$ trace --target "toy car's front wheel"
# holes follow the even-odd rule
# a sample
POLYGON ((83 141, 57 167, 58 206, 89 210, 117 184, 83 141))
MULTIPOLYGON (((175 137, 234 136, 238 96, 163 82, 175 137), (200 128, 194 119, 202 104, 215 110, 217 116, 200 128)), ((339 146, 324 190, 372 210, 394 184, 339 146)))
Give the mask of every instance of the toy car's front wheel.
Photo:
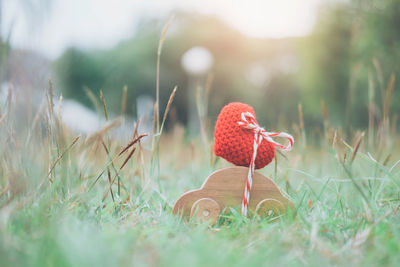
POLYGON ((210 198, 202 198, 198 200, 192 205, 191 212, 191 217, 195 218, 196 220, 200 222, 209 221, 210 224, 215 224, 218 220, 219 215, 221 211, 221 209, 218 203, 214 200, 210 198))
POLYGON ((272 216, 274 217, 280 215, 280 214, 285 212, 285 206, 279 200, 273 199, 264 199, 258 203, 256 207, 256 211, 259 216, 272 216))

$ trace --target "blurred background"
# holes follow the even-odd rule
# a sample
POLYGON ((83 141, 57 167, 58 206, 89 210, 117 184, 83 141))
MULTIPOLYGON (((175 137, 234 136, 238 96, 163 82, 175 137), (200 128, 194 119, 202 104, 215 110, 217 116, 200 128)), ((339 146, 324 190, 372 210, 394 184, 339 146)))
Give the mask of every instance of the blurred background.
POLYGON ((0 103, 4 103, 10 85, 19 99, 27 103, 20 108, 22 114, 32 114, 21 109, 34 109, 39 106, 48 87, 48 80, 52 80, 57 102, 59 94, 63 96, 62 106, 63 120, 70 128, 83 133, 95 131, 102 125, 93 96, 98 97, 100 90, 104 93, 108 108, 114 118, 123 113, 127 120, 143 119, 143 127, 151 128, 156 90, 157 51, 162 30, 173 15, 162 48, 160 70, 160 108, 163 112, 174 85, 178 86, 169 122, 179 122, 187 126, 194 133, 198 132, 198 117, 208 113, 210 130, 221 107, 231 101, 245 102, 255 107, 259 123, 269 130, 288 130, 299 118, 299 104, 303 110, 305 127, 323 128, 324 117, 328 117, 331 125, 345 129, 366 128, 383 120, 386 100, 390 97, 391 124, 396 128, 397 115, 400 111, 400 87, 394 80, 400 69, 400 5, 399 0, 339 0, 335 1, 313 0, 250 0, 246 1, 228 0, 181 1, 76 0, 0 0, 0 103), (201 98, 208 104, 202 109, 196 106, 201 98), (126 91, 126 107, 122 100, 126 91), (387 91, 391 84, 395 87, 387 91))

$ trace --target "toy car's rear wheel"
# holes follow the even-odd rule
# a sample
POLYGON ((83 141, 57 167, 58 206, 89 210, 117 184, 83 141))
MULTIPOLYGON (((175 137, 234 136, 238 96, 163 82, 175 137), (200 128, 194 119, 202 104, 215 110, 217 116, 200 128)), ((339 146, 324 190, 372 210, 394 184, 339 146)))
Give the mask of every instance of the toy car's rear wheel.
POLYGON ((285 206, 279 201, 275 199, 264 199, 258 203, 256 207, 256 211, 259 216, 270 216, 274 217, 279 215, 285 212, 285 206))
POLYGON ((221 211, 221 209, 218 203, 214 200, 210 198, 202 198, 198 200, 192 205, 191 212, 191 217, 195 218, 196 220, 200 222, 209 221, 210 224, 215 224, 218 220, 219 215, 221 211))

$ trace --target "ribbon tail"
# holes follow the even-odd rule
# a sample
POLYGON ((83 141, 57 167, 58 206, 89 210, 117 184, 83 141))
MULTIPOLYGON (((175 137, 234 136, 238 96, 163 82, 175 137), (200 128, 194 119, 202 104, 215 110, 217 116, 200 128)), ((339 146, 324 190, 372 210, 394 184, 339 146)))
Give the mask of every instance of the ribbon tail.
POLYGON ((287 133, 283 132, 278 133, 272 132, 267 132, 263 134, 263 137, 268 141, 274 145, 279 148, 283 151, 290 151, 292 148, 294 144, 294 140, 293 136, 287 133), (272 139, 272 137, 280 137, 288 139, 289 143, 285 146, 279 143, 272 139))

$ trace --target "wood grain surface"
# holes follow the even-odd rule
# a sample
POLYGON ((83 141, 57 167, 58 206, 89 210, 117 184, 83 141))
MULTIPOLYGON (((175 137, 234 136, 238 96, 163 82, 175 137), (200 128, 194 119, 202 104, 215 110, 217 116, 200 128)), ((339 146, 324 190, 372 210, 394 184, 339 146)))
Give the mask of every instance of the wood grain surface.
MULTIPOLYGON (((219 170, 211 174, 206 180, 200 189, 187 192, 180 197, 175 204, 173 210, 173 214, 180 214, 187 219, 190 216, 193 204, 200 199, 207 198, 214 200, 219 206, 221 211, 227 207, 239 208, 242 202, 246 180, 247 178, 248 168, 236 166, 219 170)), ((277 185, 270 179, 258 172, 254 172, 253 185, 251 190, 249 206, 248 207, 250 212, 254 214, 257 206, 260 202, 266 199, 276 200, 276 202, 272 201, 267 202, 269 205, 259 205, 259 207, 264 207, 263 212, 265 212, 265 206, 282 212, 286 211, 290 208, 293 212, 295 210, 292 202, 282 195, 277 185)))

